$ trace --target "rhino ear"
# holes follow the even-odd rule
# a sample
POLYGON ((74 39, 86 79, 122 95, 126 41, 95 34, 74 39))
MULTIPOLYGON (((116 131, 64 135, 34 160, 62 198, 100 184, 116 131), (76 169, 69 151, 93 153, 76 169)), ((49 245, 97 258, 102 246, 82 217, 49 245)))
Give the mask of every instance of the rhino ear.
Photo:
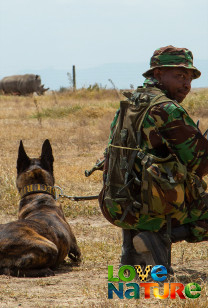
POLYGON ((42 148, 41 159, 41 164, 44 169, 52 173, 53 175, 53 166, 54 158, 52 152, 52 148, 50 143, 48 139, 46 139, 43 144, 42 148))
POLYGON ((21 173, 23 171, 29 167, 30 163, 30 159, 27 155, 24 148, 22 140, 20 142, 18 154, 17 165, 17 174, 21 173))

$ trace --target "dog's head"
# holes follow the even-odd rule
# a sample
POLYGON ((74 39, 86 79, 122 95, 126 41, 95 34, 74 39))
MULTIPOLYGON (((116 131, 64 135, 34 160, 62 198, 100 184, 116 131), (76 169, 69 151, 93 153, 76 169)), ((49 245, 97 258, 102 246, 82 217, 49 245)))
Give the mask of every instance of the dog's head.
POLYGON ((50 143, 47 138, 42 145, 42 152, 40 158, 29 158, 26 153, 23 144, 21 140, 20 142, 17 163, 17 179, 16 183, 19 191, 25 186, 32 184, 43 184, 47 185, 52 186, 54 185, 53 166, 53 162, 54 160, 50 143))

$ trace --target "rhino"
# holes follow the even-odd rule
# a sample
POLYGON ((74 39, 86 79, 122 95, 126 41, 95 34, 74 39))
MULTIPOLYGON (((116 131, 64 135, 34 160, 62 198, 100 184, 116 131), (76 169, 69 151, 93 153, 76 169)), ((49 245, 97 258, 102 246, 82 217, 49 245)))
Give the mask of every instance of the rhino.
POLYGON ((39 75, 31 74, 27 74, 23 75, 16 75, 5 77, 1 80, 0 81, 0 91, 4 94, 26 95, 32 94, 35 92, 39 95, 43 95, 45 91, 46 91, 50 88, 45 89, 43 84, 42 86, 41 83, 41 79, 39 75))

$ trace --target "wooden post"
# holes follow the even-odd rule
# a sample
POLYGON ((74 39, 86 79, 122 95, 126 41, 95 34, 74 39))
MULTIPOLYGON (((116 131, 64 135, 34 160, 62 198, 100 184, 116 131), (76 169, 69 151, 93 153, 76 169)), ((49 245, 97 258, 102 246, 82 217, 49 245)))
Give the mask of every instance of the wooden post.
POLYGON ((73 65, 73 91, 76 91, 76 76, 75 65, 73 65))

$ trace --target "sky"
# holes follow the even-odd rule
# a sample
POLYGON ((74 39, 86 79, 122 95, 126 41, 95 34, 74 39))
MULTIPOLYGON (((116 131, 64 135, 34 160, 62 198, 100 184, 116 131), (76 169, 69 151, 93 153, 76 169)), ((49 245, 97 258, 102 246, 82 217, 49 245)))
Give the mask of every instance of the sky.
MULTIPOLYGON (((189 48, 193 53, 195 61, 208 61, 208 0, 202 0, 72 0, 0 0, 0 78, 22 72, 50 70, 71 70, 72 65, 76 65, 77 69, 84 70, 114 63, 142 63, 149 67, 149 61, 155 49, 162 46, 170 45, 189 48)), ((144 72, 137 72, 141 75, 144 72)))

